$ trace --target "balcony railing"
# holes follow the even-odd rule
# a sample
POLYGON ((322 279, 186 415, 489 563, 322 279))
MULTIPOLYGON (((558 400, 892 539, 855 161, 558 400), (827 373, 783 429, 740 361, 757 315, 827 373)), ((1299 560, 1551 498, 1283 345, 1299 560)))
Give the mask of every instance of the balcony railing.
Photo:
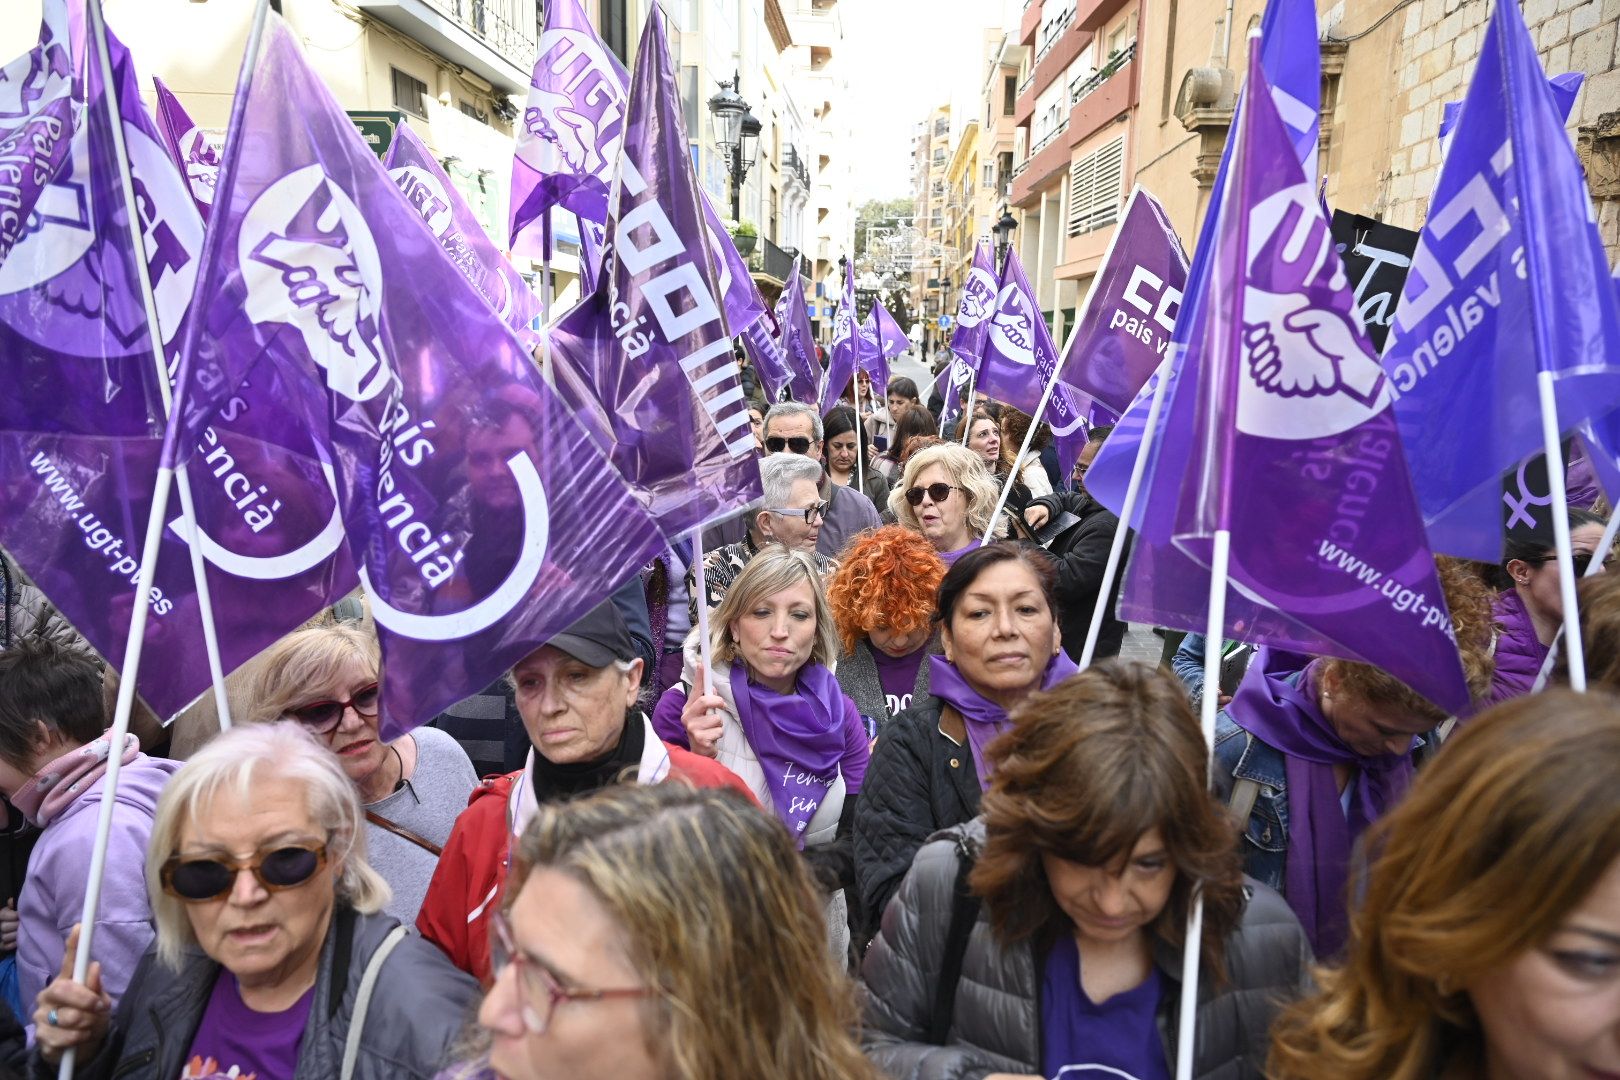
POLYGON ((1032 66, 1031 71, 1019 84, 1017 90, 1017 95, 1020 96, 1033 84, 1035 74, 1032 66))
POLYGON ((1073 21, 1075 14, 1075 8, 1071 7, 1066 10, 1063 15, 1048 26, 1042 27, 1046 32, 1045 42, 1038 48, 1035 60, 1036 65, 1044 58, 1058 40, 1062 37, 1064 32, 1073 21))
POLYGON ((1054 128, 1033 145, 1025 161, 1035 157, 1067 130, 1069 118, 1065 117, 1057 123, 1054 128))
POLYGON ((533 5, 522 0, 429 0, 432 5, 489 45, 492 49, 520 67, 531 69, 537 57, 538 31, 533 5))
POLYGON ((1069 86, 1070 108, 1099 88, 1116 73, 1133 60, 1137 44, 1133 41, 1115 56, 1111 58, 1095 73, 1082 81, 1078 79, 1069 86))
POLYGON ((780 281, 785 280, 790 271, 793 257, 798 253, 790 249, 783 249, 766 237, 760 237, 754 251, 747 257, 747 264, 752 272, 761 273, 780 281))

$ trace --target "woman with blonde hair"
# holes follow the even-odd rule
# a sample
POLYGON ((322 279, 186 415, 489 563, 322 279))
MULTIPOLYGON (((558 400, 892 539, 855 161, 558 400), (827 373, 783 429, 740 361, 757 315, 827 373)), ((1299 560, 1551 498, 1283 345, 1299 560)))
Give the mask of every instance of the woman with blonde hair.
POLYGON ((404 923, 415 922, 445 844, 478 779, 466 752, 450 735, 428 726, 388 741, 379 733, 380 653, 374 632, 366 626, 343 622, 304 627, 281 639, 257 660, 248 722, 265 723, 286 720, 297 722, 334 754, 359 794, 364 810, 372 865, 389 883, 393 896, 387 911, 404 923))
POLYGON ((545 807, 521 838, 503 911, 495 920, 496 979, 478 1015, 489 1053, 473 1066, 444 1076, 539 1080, 612 1077, 618 1080, 754 1080, 765 1076, 803 1080, 879 1080, 854 1040, 856 988, 827 955, 815 888, 788 838, 771 818, 737 794, 660 785, 611 789, 575 802, 545 807))
MULTIPOLYGON (((987 532, 1000 490, 980 455, 954 442, 924 448, 907 459, 903 474, 891 493, 889 505, 899 524, 920 532, 949 565, 967 551, 977 547, 987 532)), ((1006 521, 997 521, 993 537, 1006 535, 1006 521)))
POLYGON ((1620 701, 1607 692, 1553 690, 1501 704, 1471 721, 1426 768, 1401 806, 1373 827, 1368 844, 1376 854, 1354 915, 1344 966, 1319 972, 1320 992, 1287 1012, 1276 1025, 1268 1075, 1278 1080, 1444 1080, 1479 1077, 1501 1080, 1596 1078, 1620 1076, 1620 797, 1620 701))
POLYGON ((1193 897, 1202 896, 1204 916, 1193 1077, 1260 1080, 1276 1003, 1305 989, 1310 952, 1297 922, 1277 894, 1242 878, 1230 819, 1207 789, 1208 748, 1177 681, 1148 666, 1106 661, 1027 701, 987 753, 993 767, 979 820, 955 827, 920 850, 865 960, 868 1052, 890 1076, 1101 1077, 1166 1080, 1175 1073, 1182 949, 1193 897))
POLYGON ((146 872, 157 942, 142 960, 114 1016, 100 987, 99 965, 92 964, 86 986, 70 979, 78 935, 76 926, 60 974, 40 995, 35 1012, 37 1069, 76 1049, 78 1077, 93 1080, 109 1077, 340 1077, 347 1080, 431 1077, 442 1065, 477 989, 474 981, 385 913, 389 887, 366 862, 366 837, 355 787, 334 757, 296 724, 240 726, 215 738, 174 776, 160 799, 147 853, 146 872))
POLYGON ((773 809, 815 869, 828 898, 828 918, 836 950, 843 951, 847 908, 843 891, 854 884, 849 834, 869 755, 869 743, 856 706, 842 690, 829 667, 837 657, 836 629, 814 561, 804 552, 771 544, 760 551, 735 579, 711 619, 713 665, 709 694, 702 693, 703 671, 695 636, 688 638, 682 683, 664 692, 652 723, 663 739, 719 761, 747 785, 761 805, 773 809))

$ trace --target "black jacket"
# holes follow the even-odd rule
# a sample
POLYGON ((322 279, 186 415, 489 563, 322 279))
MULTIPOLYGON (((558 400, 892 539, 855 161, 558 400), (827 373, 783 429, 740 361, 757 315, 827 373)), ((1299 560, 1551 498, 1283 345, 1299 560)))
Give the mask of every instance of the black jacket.
POLYGON ((956 743, 939 730, 943 702, 937 697, 914 699, 913 707, 895 717, 881 731, 869 763, 855 817, 853 834, 856 882, 862 920, 874 927, 909 869, 918 850, 935 831, 968 821, 978 814, 981 789, 970 747, 956 743))
MULTIPOLYGON (((976 821, 926 845, 882 921, 882 931, 866 955, 862 973, 867 986, 863 1040, 869 1057, 887 1076, 907 1080, 978 1080, 995 1071, 1029 1075, 1040 1070, 1042 1049, 1040 990, 1042 960, 1031 945, 1007 949, 996 942, 983 904, 965 945, 946 1046, 928 1042, 961 851, 976 851, 983 838, 983 824, 976 821)), ((1249 896, 1240 924, 1225 942, 1225 981, 1199 978, 1193 1074, 1199 1080, 1262 1080, 1270 1025, 1281 1003, 1309 989, 1310 946, 1286 902, 1265 886, 1246 881, 1249 896)), ((1181 950, 1155 941, 1153 958, 1165 981, 1156 1020, 1167 1063, 1174 1072, 1181 971, 1181 950)))
MULTIPOLYGON (((1032 501, 1031 505, 1043 505, 1054 517, 1065 511, 1076 515, 1081 520, 1053 540, 1048 550, 1058 563, 1057 587, 1063 648, 1072 660, 1079 659, 1091 623, 1109 552, 1119 523, 1117 517, 1086 493, 1063 490, 1032 501)), ((1119 591, 1131 545, 1126 542, 1093 659, 1115 656, 1120 652, 1127 625, 1116 617, 1119 591)))

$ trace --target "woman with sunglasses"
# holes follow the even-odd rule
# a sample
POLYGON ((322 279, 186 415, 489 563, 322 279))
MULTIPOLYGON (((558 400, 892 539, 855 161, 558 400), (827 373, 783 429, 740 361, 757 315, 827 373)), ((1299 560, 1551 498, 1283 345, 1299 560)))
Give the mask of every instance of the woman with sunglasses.
POLYGON ((278 641, 258 661, 249 722, 264 723, 286 719, 299 723, 334 754, 356 789, 363 806, 371 865, 391 886, 388 913, 406 924, 414 923, 443 848, 478 779, 466 752, 449 734, 427 726, 386 742, 379 733, 380 655, 374 633, 351 623, 306 627, 278 641))
MULTIPOLYGON (((355 788, 334 757, 296 724, 240 726, 214 739, 175 776, 160 801, 145 864, 157 940, 139 966, 115 1014, 102 990, 98 963, 83 986, 70 980, 77 927, 58 976, 40 996, 35 1009, 37 1073, 74 1048, 79 1078, 142 1077, 341 1078, 372 1080, 431 1077, 442 1067, 478 987, 434 948, 382 912, 389 886, 366 863, 366 836, 355 788)), ((101 924, 92 950, 100 956, 101 924)))
MULTIPOLYGON (((1490 705, 1532 692, 1548 658, 1551 646, 1562 628, 1563 612, 1560 571, 1552 545, 1509 534, 1505 547, 1505 557, 1500 566, 1492 568, 1490 583, 1500 591, 1493 604, 1492 617, 1499 630, 1495 652, 1496 669, 1488 699, 1490 705)), ((1588 510, 1573 508, 1569 512, 1569 528, 1576 576, 1584 577, 1604 532, 1604 519, 1588 510)))
POLYGON ((929 657, 930 693, 887 725, 872 754, 868 797, 862 800, 854 825, 855 866, 863 918, 875 925, 921 846, 935 832, 969 820, 978 813, 980 794, 990 780, 983 747, 1010 723, 1009 714, 1033 692, 1053 686, 1077 670, 1062 651, 1052 558, 1032 545, 1001 541, 960 557, 942 579, 934 616, 945 654, 929 657))
POLYGON ((879 1080, 854 1040, 857 993, 851 981, 827 962, 823 923, 812 880, 777 822, 736 794, 661 785, 616 788, 570 803, 544 807, 516 845, 511 884, 493 921, 497 976, 482 1005, 472 1062, 444 1073, 439 1080, 710 1080, 727 1077, 790 1077, 794 1080, 879 1080))
MULTIPOLYGON (((978 547, 985 534, 999 493, 995 481, 980 455, 956 443, 929 446, 908 458, 901 480, 892 493, 889 504, 899 523, 922 533, 948 565, 968 551, 978 547)), ((1006 523, 998 520, 994 536, 1005 535, 1006 523)))
MULTIPOLYGON (((857 467, 857 427, 853 410, 846 406, 838 406, 829 413, 824 421, 823 457, 828 477, 834 485, 850 488, 855 486, 857 467)), ((869 447, 859 451, 864 457, 862 470, 863 491, 877 508, 886 508, 890 490, 889 481, 873 466, 875 452, 869 447)))

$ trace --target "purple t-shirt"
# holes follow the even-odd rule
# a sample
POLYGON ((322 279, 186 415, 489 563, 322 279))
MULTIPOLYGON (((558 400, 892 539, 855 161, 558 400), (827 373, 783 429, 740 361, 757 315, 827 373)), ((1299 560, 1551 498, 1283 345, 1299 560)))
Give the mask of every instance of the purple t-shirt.
POLYGON ((929 654, 926 646, 900 657, 893 657, 869 642, 870 652, 887 701, 887 708, 890 719, 910 707, 917 676, 923 661, 929 654))
POLYGON ((296 1070, 300 1046, 313 1001, 313 985, 294 1005, 280 1012, 268 1013, 254 1011, 243 1002, 235 975, 223 968, 218 976, 179 1080, 292 1080, 296 1070))
POLYGON ((1100 1006, 1092 1003, 1079 985, 1080 957, 1073 934, 1063 934, 1047 958, 1042 987, 1042 1074, 1052 1080, 1171 1080, 1156 1020, 1163 979, 1155 966, 1140 986, 1112 997, 1100 1006))

